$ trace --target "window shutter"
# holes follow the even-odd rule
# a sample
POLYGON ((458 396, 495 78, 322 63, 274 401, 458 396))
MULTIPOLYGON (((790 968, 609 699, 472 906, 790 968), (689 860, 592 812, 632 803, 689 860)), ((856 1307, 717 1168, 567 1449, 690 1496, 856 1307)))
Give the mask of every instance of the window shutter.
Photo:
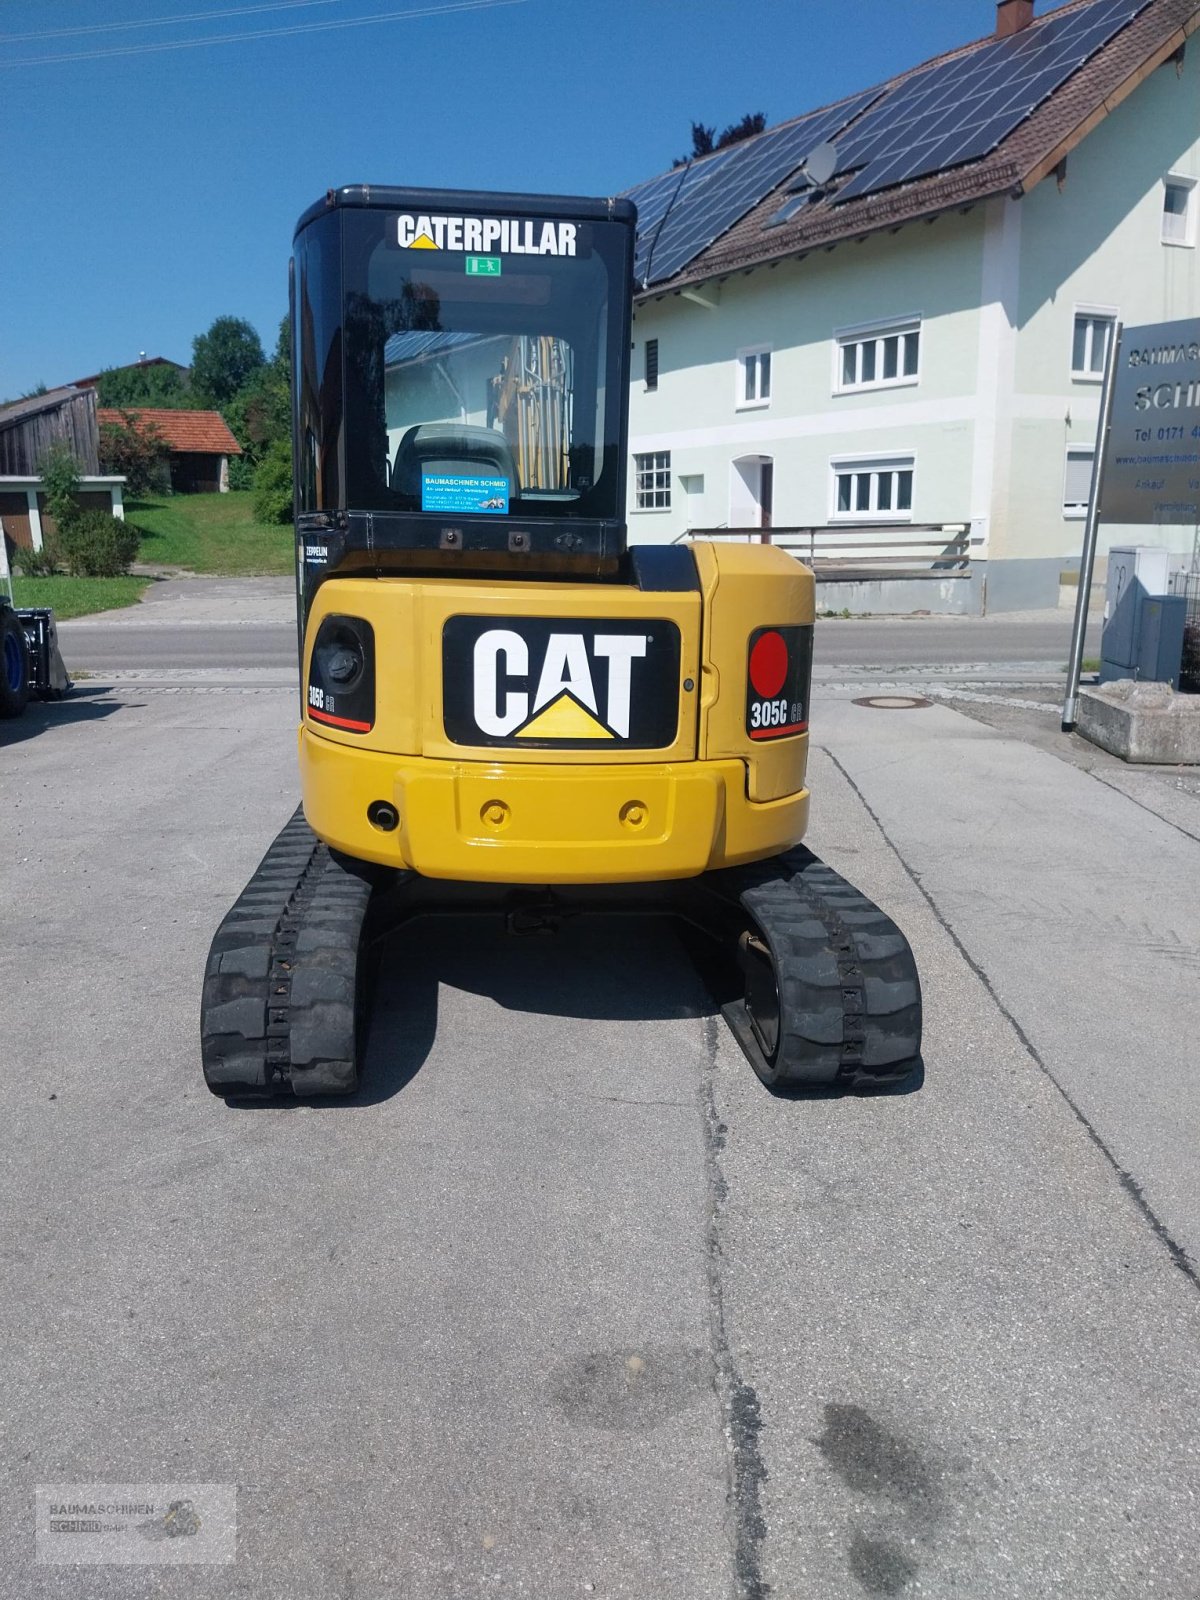
POLYGON ((645 385, 648 390, 655 390, 658 385, 658 372, 659 368, 658 351, 658 339, 645 340, 645 385))
POLYGON ((1067 455, 1064 500, 1065 506, 1086 506, 1089 500, 1093 460, 1093 451, 1072 451, 1067 455))
POLYGON ((1189 191, 1185 186, 1167 181, 1165 188, 1162 238, 1171 242, 1186 242, 1187 234, 1187 215, 1190 196, 1189 191))

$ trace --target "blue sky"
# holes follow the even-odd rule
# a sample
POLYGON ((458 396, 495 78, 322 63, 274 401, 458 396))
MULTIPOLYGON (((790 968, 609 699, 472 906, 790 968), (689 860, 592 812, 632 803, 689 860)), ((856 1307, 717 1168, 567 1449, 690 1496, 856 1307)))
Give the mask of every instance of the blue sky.
POLYGON ((330 185, 359 182, 583 193, 614 193, 666 167, 689 147, 692 118, 721 126, 757 109, 780 121, 992 30, 994 0, 474 0, 35 0, 0 0, 0 149, 6 178, 0 256, 0 399, 136 359, 140 350, 188 362, 192 338, 221 314, 243 316, 258 328, 269 350, 286 304, 286 270, 294 219, 330 185))

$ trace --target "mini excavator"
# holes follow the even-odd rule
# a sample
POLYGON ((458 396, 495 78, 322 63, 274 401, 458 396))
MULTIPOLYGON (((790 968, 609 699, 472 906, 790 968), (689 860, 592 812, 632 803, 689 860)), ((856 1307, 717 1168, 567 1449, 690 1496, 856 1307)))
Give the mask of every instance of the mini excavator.
POLYGON ((499 911, 512 931, 545 926, 567 910, 676 916, 702 933, 726 1019, 755 1071, 770 1088, 875 1089, 907 1078, 919 1060, 922 998, 911 949, 892 920, 803 846, 815 579, 793 556, 766 544, 626 546, 625 504, 635 208, 629 201, 354 186, 332 190, 299 219, 291 261, 301 804, 214 935, 202 988, 202 1060, 208 1088, 227 1099, 348 1094, 358 1086, 371 983, 385 937, 405 918, 439 912, 499 911))

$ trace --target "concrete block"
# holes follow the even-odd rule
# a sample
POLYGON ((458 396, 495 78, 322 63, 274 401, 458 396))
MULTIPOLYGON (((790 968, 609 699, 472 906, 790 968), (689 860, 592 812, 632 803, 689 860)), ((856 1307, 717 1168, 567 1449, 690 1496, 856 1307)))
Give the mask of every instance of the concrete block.
POLYGON ((1077 731, 1093 743, 1131 763, 1151 764, 1200 765, 1200 695, 1179 695, 1166 684, 1119 679, 1095 688, 1080 689, 1077 711, 1077 731))

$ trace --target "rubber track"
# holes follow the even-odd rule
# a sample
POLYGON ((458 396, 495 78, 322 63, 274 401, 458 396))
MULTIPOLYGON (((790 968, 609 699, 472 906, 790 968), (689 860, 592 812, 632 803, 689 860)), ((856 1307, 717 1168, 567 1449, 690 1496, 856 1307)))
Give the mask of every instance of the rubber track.
POLYGON ((742 1003, 727 1009, 731 1026, 759 1075, 772 1087, 878 1088, 907 1078, 919 1064, 923 1007, 919 979, 910 945, 892 920, 866 896, 802 846, 769 862, 736 874, 737 899, 770 949, 780 990, 780 1039, 773 1060, 767 1060, 753 1035, 742 1003))
POLYGON ((361 942, 372 886, 368 877, 328 851, 309 828, 299 807, 267 852, 252 878, 219 926, 208 955, 201 1008, 202 1055, 206 1082, 213 1093, 230 1098, 348 1093, 356 1087, 361 942))

